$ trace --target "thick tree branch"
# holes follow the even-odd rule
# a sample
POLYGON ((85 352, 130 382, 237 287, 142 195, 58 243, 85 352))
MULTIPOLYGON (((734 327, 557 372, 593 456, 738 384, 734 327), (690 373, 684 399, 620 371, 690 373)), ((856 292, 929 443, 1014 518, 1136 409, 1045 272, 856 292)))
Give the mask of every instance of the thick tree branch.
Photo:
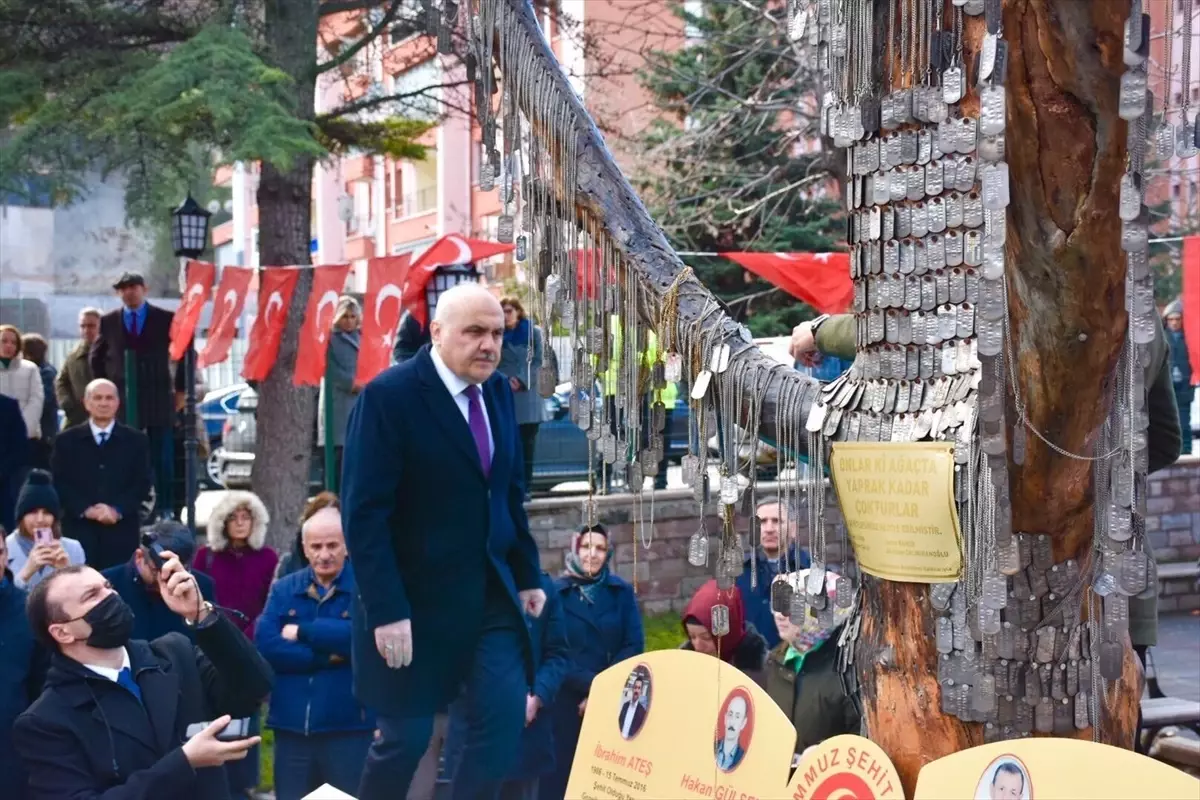
POLYGON ((426 86, 414 91, 389 94, 376 97, 364 97, 346 104, 327 113, 319 115, 317 119, 319 124, 324 121, 341 118, 373 109, 391 103, 396 103, 417 98, 425 98, 441 103, 445 102, 435 94, 438 90, 455 88, 462 85, 462 81, 426 86))
POLYGON ((366 34, 350 46, 341 51, 335 56, 317 64, 314 72, 319 75, 336 68, 348 62, 371 43, 389 29, 397 17, 398 12, 403 4, 402 0, 391 0, 380 22, 369 29, 366 34))

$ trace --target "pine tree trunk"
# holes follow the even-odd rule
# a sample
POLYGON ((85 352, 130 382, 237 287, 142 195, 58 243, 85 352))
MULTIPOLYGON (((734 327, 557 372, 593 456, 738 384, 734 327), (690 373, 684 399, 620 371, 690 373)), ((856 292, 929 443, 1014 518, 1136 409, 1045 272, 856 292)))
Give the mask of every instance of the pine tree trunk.
MULTIPOLYGON (((1007 147, 1011 186, 1008 226, 1009 295, 1019 383, 1031 423, 1054 444, 1072 453, 1087 454, 1107 411, 1106 397, 1126 328, 1124 293, 1125 267, 1117 209, 1119 181, 1125 165, 1127 127, 1117 113, 1124 22, 1130 1, 1090 2, 1075 0, 1004 0, 1004 36, 1009 45, 1007 147)), ((864 580, 865 610, 857 655, 867 733, 892 759, 910 797, 921 765, 983 742, 981 727, 941 713, 933 621, 925 585, 864 580)), ((1013 530, 1050 534, 1056 563, 1072 557, 1088 565, 1093 532, 1092 463, 1057 453, 1031 434, 1024 466, 1010 466, 1013 530)), ((1140 691, 1140 664, 1127 646, 1124 679, 1112 685, 1102 704, 1100 742, 1131 748, 1140 691)), ((966 63, 971 64, 983 34, 982 18, 967 18, 966 63)), ((1008 421, 1016 419, 1010 391, 1008 421)))
MULTIPOLYGON (((316 407, 316 392, 310 388, 297 388, 292 384, 300 331, 312 282, 312 271, 303 269, 292 298, 278 357, 267 379, 259 385, 255 453, 252 484, 265 503, 272 518, 267 541, 280 552, 290 549, 308 491, 316 407)), ((260 263, 267 265, 306 265, 310 263, 312 176, 314 160, 300 157, 287 171, 264 163, 257 192, 260 238, 260 263)), ((264 40, 267 47, 266 61, 293 77, 294 100, 299 116, 314 119, 315 83, 313 75, 317 57, 318 3, 314 0, 269 0, 265 3, 264 40)))

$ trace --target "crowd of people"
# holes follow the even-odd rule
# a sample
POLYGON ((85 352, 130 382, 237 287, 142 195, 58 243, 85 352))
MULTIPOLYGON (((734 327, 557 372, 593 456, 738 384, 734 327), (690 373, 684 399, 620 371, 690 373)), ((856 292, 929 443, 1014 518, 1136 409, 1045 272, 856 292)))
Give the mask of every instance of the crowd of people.
MULTIPOLYGON (((337 307, 330 370, 344 390, 331 396, 343 492, 323 492, 307 502, 292 550, 281 554, 268 546, 268 507, 252 492, 229 491, 211 512, 203 535, 167 517, 145 525, 162 469, 170 469, 170 395, 178 389, 163 347, 170 320, 145 303, 142 279, 126 275, 117 283, 122 309, 80 314, 81 343, 56 375, 34 338, 0 325, 0 516, 0 765, 8 798, 246 798, 258 784, 262 730, 274 731, 274 791, 278 800, 301 798, 326 782, 359 798, 562 800, 595 675, 646 649, 641 612, 632 587, 613 570, 614 544, 602 524, 587 524, 576 533, 560 575, 545 573, 524 512, 541 405, 533 378, 548 351, 517 298, 498 298, 474 283, 445 290, 432 310, 427 342, 361 389, 352 385, 360 310, 348 297, 337 307), (121 414, 131 375, 137 374, 137 426, 121 414), (44 412, 47 395, 58 403, 50 422, 44 412), (58 431, 57 408, 68 424, 58 431)), ((809 565, 795 512, 765 496, 755 510, 760 538, 734 588, 708 581, 689 599, 680 618, 681 647, 730 663, 758 682, 794 723, 797 755, 831 736, 860 731, 856 699, 847 696, 837 671, 837 642, 849 610, 795 619, 770 605, 775 581, 805 586, 809 565), (713 607, 728 608, 728 627, 715 632, 713 607)), ((640 728, 637 692, 620 712, 623 727, 640 728)), ((819 334, 820 321, 807 331, 810 350, 843 326, 836 320, 819 334)))

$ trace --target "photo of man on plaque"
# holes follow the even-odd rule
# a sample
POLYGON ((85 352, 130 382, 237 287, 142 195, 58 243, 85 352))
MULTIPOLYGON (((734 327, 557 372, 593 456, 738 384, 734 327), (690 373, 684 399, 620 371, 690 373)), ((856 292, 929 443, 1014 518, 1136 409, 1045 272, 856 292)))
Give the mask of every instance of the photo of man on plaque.
POLYGON ((618 719, 618 728, 623 739, 630 740, 636 737, 644 725, 649 712, 652 688, 649 668, 643 664, 639 664, 631 672, 627 679, 621 698, 618 719))
POLYGON ((977 787, 975 795, 976 800, 1032 800, 1032 789, 1026 767, 1013 755, 1004 755, 994 760, 985 770, 977 787))
POLYGON ((747 751, 753 734, 754 720, 753 704, 749 692, 742 686, 731 691, 722 704, 717 721, 714 745, 715 762, 718 768, 724 772, 732 772, 739 766, 747 751))

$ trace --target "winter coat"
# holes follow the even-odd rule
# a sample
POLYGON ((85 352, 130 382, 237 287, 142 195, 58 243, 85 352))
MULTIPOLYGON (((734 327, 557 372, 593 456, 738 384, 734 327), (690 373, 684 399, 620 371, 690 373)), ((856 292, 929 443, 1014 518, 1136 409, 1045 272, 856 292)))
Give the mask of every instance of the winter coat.
POLYGON ((5 797, 9 800, 23 800, 26 796, 24 768, 14 749, 12 738, 12 726, 17 717, 40 695, 48 663, 48 654, 36 642, 29 625, 25 611, 26 593, 13 584, 14 573, 10 572, 0 576, 0 773, 5 785, 5 797))
POLYGON ((278 561, 277 553, 265 544, 269 515, 260 498, 252 492, 228 491, 210 513, 207 525, 207 543, 198 550, 193 561, 195 568, 211 578, 216 595, 215 603, 225 609, 239 612, 231 615, 231 620, 249 637, 253 637, 256 621, 265 606, 278 561), (247 548, 232 549, 225 534, 226 521, 233 512, 243 506, 248 507, 253 519, 247 548))
MULTIPOLYGON (((731 657, 728 662, 760 685, 764 683, 764 671, 766 667, 769 650, 765 638, 755 627, 752 623, 746 623, 745 634, 740 642, 736 646, 731 657)), ((694 651, 690 641, 685 641, 678 649, 694 651)))
MULTIPOLYGON (((23 537, 15 530, 5 538, 9 559, 8 565, 13 575, 14 583, 22 590, 28 591, 57 569, 45 565, 26 583, 22 583, 17 577, 25 565, 34 546, 33 541, 23 537)), ((68 537, 62 537, 58 540, 67 554, 70 566, 85 564, 86 556, 82 544, 76 540, 68 537)))
POLYGON ((37 365, 18 356, 12 359, 6 368, 0 361, 0 393, 11 397, 18 401, 26 428, 28 438, 34 439, 40 438, 40 424, 44 401, 44 390, 42 378, 37 365))
POLYGON ((571 661, 558 695, 549 711, 553 730, 554 770, 541 778, 541 798, 563 797, 580 734, 582 719, 578 711, 579 703, 588 696, 592 680, 598 673, 619 662, 644 652, 645 642, 640 610, 631 585, 610 572, 601 589, 595 593, 594 603, 589 603, 575 584, 563 577, 555 581, 554 588, 562 607, 571 661))
POLYGON ((88 420, 88 413, 84 405, 84 397, 87 384, 93 379, 89 361, 90 344, 82 340, 65 359, 55 382, 55 394, 58 405, 65 414, 67 427, 83 423, 88 420))
MULTIPOLYGON (((570 665, 570 653, 560 599, 554 589, 553 579, 543 574, 543 589, 547 595, 547 601, 540 617, 525 617, 530 631, 536 672, 531 692, 541 700, 542 707, 532 723, 525 727, 522 736, 520 755, 508 775, 507 780, 520 781, 535 779, 555 768, 555 750, 550 709, 570 665)), ((466 721, 460 701, 451 710, 444 749, 445 757, 443 776, 452 779, 465 743, 466 721)))
POLYGON ((793 545, 780 565, 772 565, 766 558, 760 547, 756 557, 753 562, 748 553, 744 561, 744 572, 736 579, 736 585, 741 594, 746 613, 746 618, 766 640, 768 649, 776 646, 780 642, 770 603, 771 585, 775 577, 781 570, 786 571, 809 568, 810 564, 809 554, 803 548, 798 551, 793 545), (751 575, 753 571, 756 575, 756 588, 751 590, 751 575))
POLYGON ((30 455, 30 446, 18 401, 0 393, 0 525, 12 530, 14 523, 15 505, 19 489, 24 479, 30 455))
POLYGON ((282 577, 271 589, 267 604, 256 625, 255 643, 276 674, 275 688, 271 696, 267 727, 304 735, 374 730, 375 717, 354 698, 351 662, 351 642, 353 605, 356 588, 352 566, 348 562, 329 590, 322 596, 311 568, 282 577), (280 634, 287 624, 298 625, 298 641, 288 641, 280 634))
MULTIPOLYGON (((194 636, 195 629, 187 625, 179 615, 169 609, 158 594, 148 590, 132 560, 107 569, 100 572, 135 613, 131 638, 152 640, 170 633, 180 633, 190 639, 194 636)), ((202 597, 214 603, 214 592, 212 580, 202 572, 190 570, 196 581, 202 597)), ((232 623, 232 616, 226 615, 232 623)))
POLYGON ((1191 387, 1192 369, 1186 344, 1184 332, 1180 331, 1166 331, 1166 337, 1169 348, 1169 362, 1171 373, 1171 379, 1173 384, 1180 387, 1191 387))
POLYGON ((837 641, 840 631, 836 631, 821 646, 807 654, 799 671, 792 666, 783 663, 788 651, 787 643, 780 643, 768 655, 765 673, 765 687, 768 694, 790 719, 796 731, 795 753, 801 753, 807 748, 834 736, 844 734, 859 735, 861 724, 859 714, 852 700, 846 695, 838 669, 838 652, 837 641))
POLYGON ((53 655, 43 694, 18 719, 13 730, 14 743, 30 774, 30 800, 60 800, 64 798, 102 798, 106 800, 160 799, 173 800, 221 800, 232 797, 223 768, 192 769, 181 749, 189 726, 228 714, 234 718, 252 716, 271 689, 271 670, 249 642, 218 613, 194 630, 196 646, 182 636, 165 636, 155 641, 131 640, 127 645, 130 667, 141 694, 141 704, 131 691, 60 654, 53 655))
POLYGON ((174 394, 186 392, 184 369, 172 367, 169 353, 170 331, 174 312, 147 303, 146 314, 141 330, 137 335, 131 335, 125 328, 124 308, 118 308, 101 316, 98 339, 90 347, 89 362, 94 378, 106 378, 116 384, 120 392, 122 420, 130 420, 125 381, 125 354, 132 351, 137 393, 136 428, 172 427, 176 416, 174 394))
POLYGON ((40 421, 40 428, 41 438, 45 441, 51 441, 59 431, 58 414, 58 406, 55 391, 56 370, 51 364, 45 363, 38 367, 43 387, 43 406, 40 421))
MULTIPOLYGON (((327 375, 329 383, 329 392, 333 401, 333 443, 335 447, 344 447, 346 428, 350 410, 357 396, 354 390, 354 382, 357 366, 361 335, 359 331, 346 332, 339 329, 331 336, 327 357, 327 375)), ((325 443, 325 395, 324 391, 319 398, 318 433, 318 442, 325 443)))
POLYGON ((543 341, 542 332, 528 320, 522 320, 532 339, 532 346, 527 338, 507 331, 497 370, 507 378, 518 378, 523 389, 514 392, 514 405, 518 425, 542 423, 545 419, 545 402, 538 391, 538 374, 543 362, 543 341), (532 348, 532 361, 528 360, 532 348))

